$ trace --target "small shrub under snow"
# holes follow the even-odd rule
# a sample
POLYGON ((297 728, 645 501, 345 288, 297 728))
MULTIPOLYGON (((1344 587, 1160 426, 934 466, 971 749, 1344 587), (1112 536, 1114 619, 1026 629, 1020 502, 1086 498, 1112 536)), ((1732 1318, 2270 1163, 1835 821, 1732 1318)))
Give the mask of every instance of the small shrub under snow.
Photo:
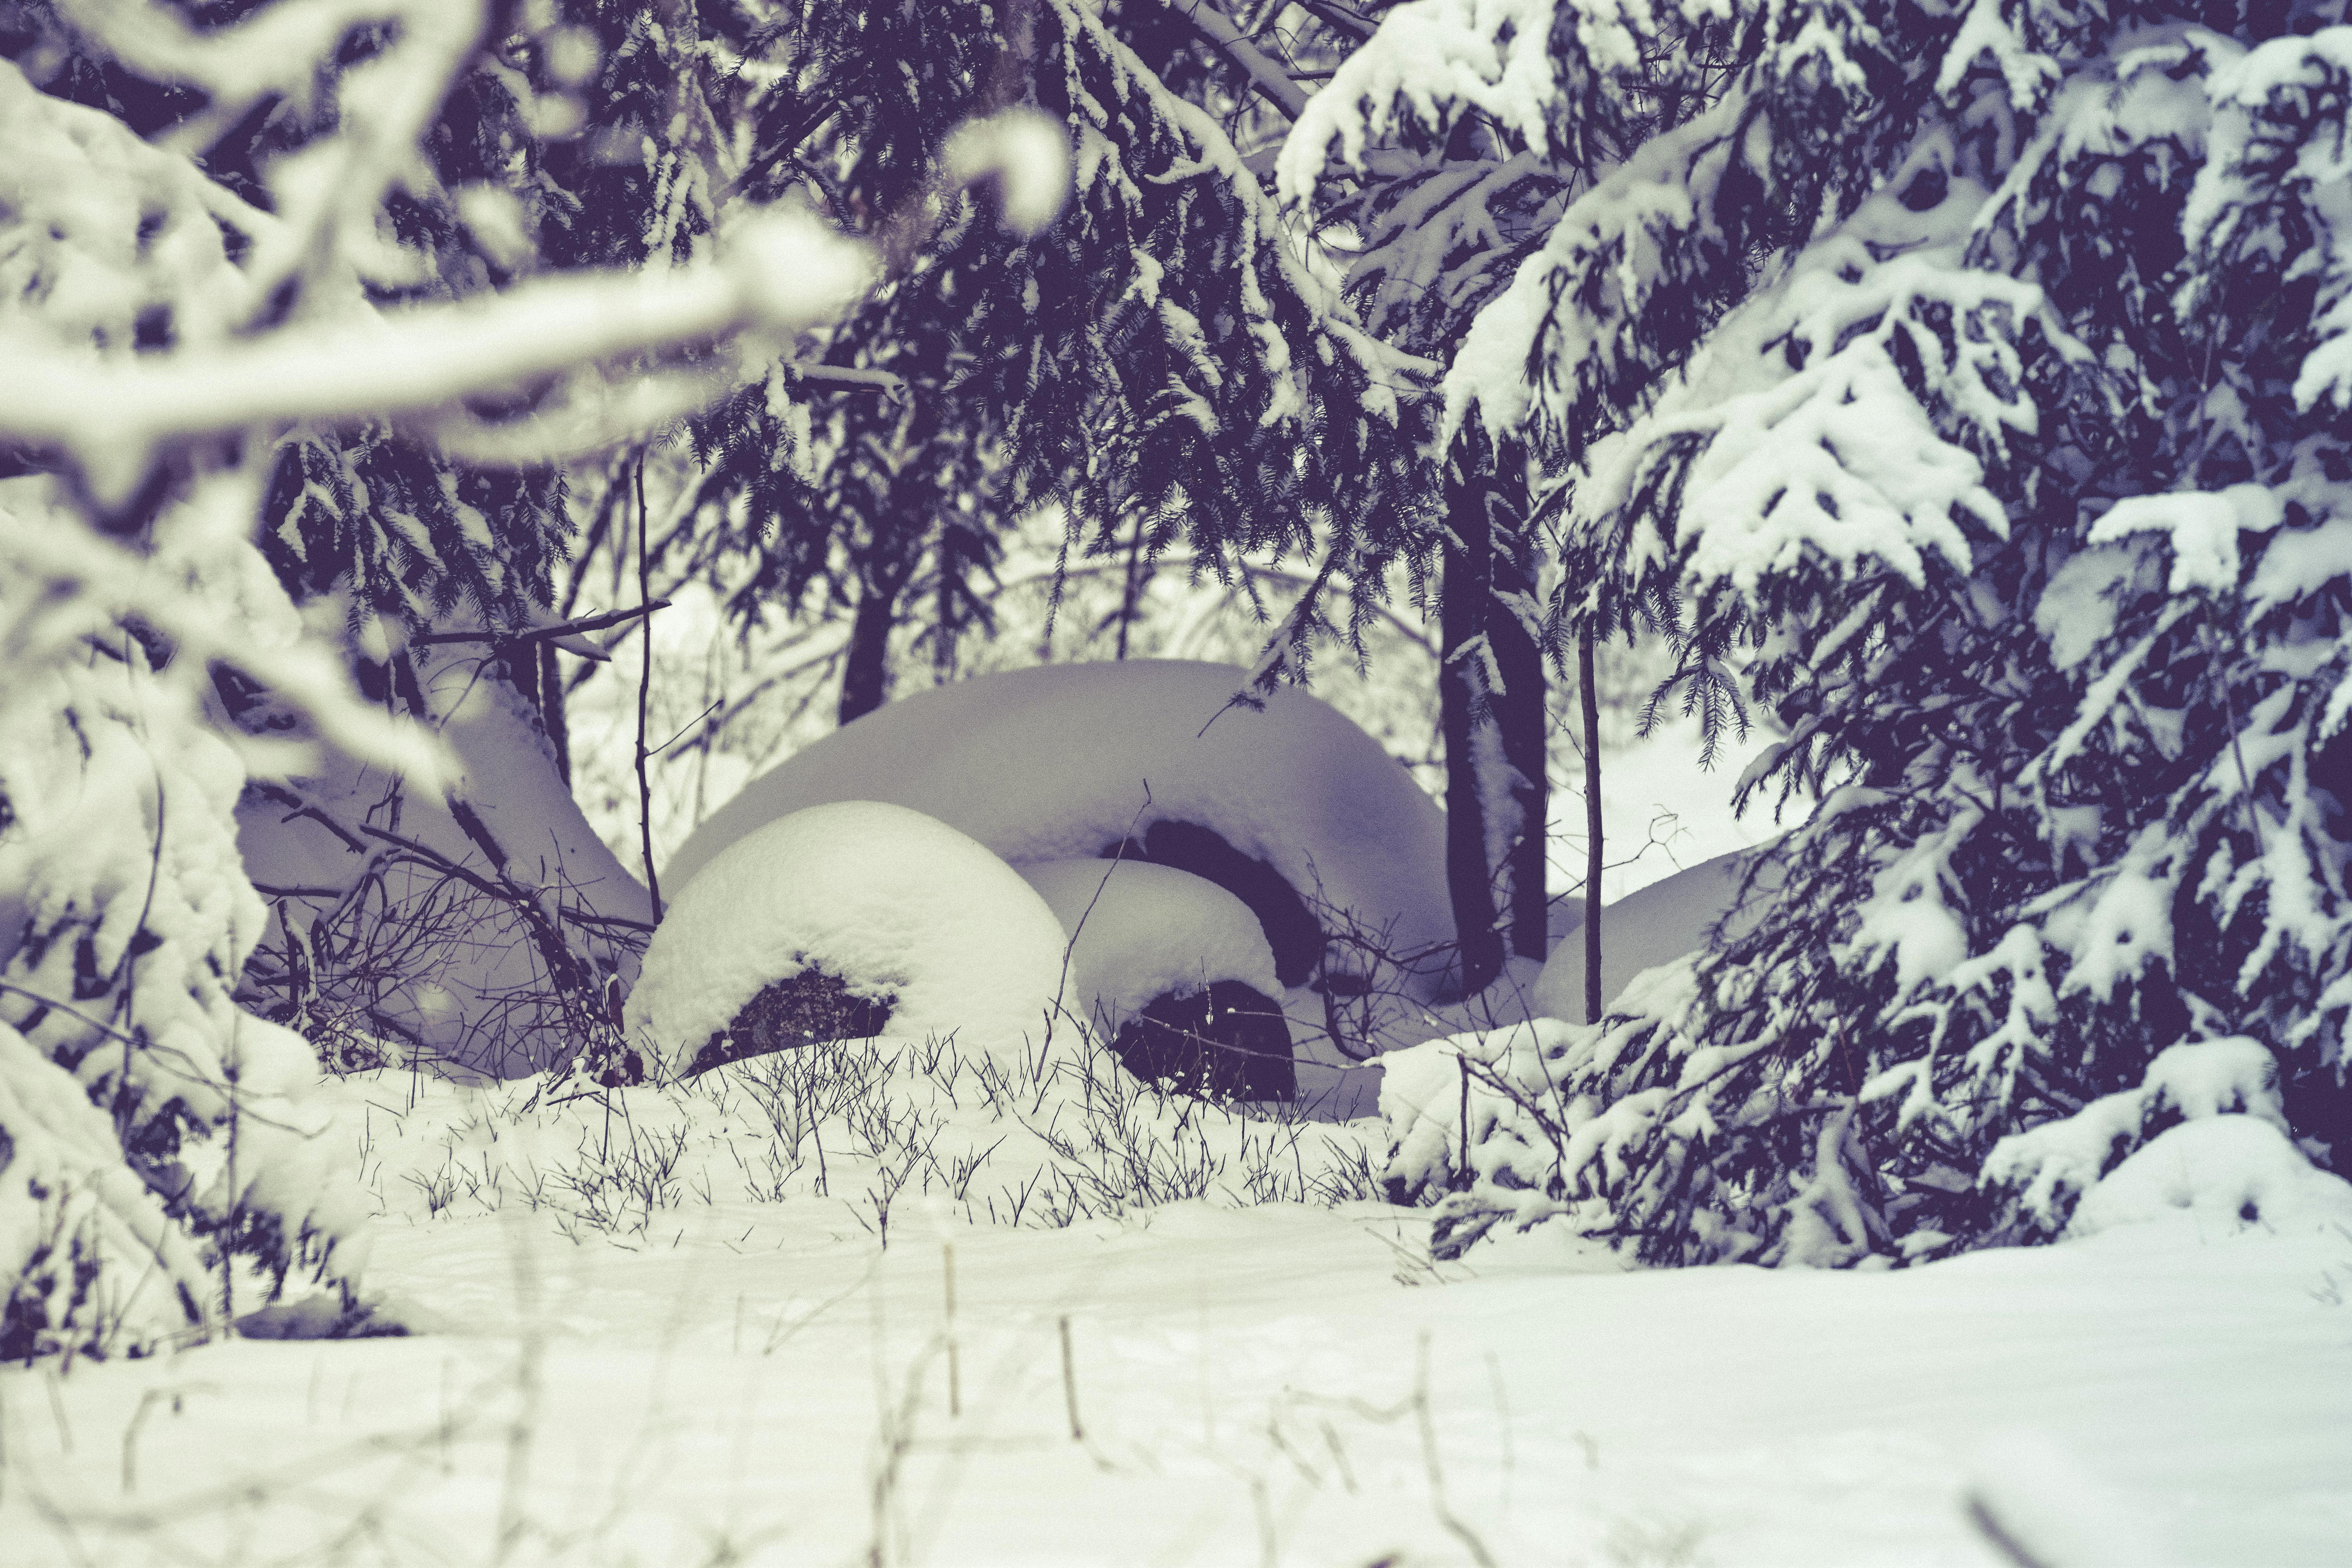
POLYGON ((733 844, 680 892, 656 932, 625 1015, 625 1030, 664 1074, 683 1071, 767 986, 814 969, 838 979, 853 996, 892 999, 887 1028, 895 1038, 956 1036, 967 1054, 1019 1055, 1031 1037, 1041 1037, 1062 981, 1065 940, 1059 921, 1029 885, 985 848, 954 829, 906 807, 860 800, 814 806, 768 824, 733 844))
POLYGON ((503 1211, 539 1213, 573 1240, 667 1235, 685 1212, 709 1206, 833 1198, 887 1241, 893 1210, 908 1201, 940 1205, 967 1222, 1047 1228, 1192 1198, 1327 1205, 1374 1197, 1375 1123, 1337 1124, 1255 1113, 1150 1087, 1121 1069, 1105 1045, 1067 1028, 1033 1049, 969 1050, 956 1038, 829 1041, 723 1065, 683 1080, 581 1093, 518 1083, 474 1089, 384 1068, 352 1075, 337 1083, 336 1146, 356 1152, 363 1180, 388 1215, 417 1221, 503 1211))

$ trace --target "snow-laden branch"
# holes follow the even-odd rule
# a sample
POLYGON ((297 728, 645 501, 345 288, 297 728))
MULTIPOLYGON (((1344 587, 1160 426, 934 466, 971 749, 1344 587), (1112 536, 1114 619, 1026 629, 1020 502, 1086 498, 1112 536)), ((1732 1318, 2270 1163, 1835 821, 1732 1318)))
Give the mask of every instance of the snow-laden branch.
POLYGON ((301 102, 315 89, 319 60, 330 58, 345 37, 364 25, 408 19, 411 11, 480 23, 480 0, 428 5, 402 5, 401 0, 279 0, 229 26, 196 30, 173 11, 138 0, 64 0, 58 11, 76 30, 147 76, 200 88, 207 95, 210 115, 233 119, 266 96, 281 95, 301 102))
POLYGON ((1542 248, 1522 261, 1509 287, 1483 308, 1456 353, 1444 382, 1446 433, 1459 431, 1475 405, 1491 434, 1499 437, 1521 429, 1547 394, 1571 395, 1583 376, 1605 377, 1639 351, 1634 333, 1643 311, 1674 285, 1673 254, 1714 226, 1715 188, 1741 149, 1735 143, 1750 107, 1746 92, 1734 89, 1710 109, 1647 142, 1566 207, 1542 248), (1605 280, 1588 299, 1579 295, 1577 284, 1591 273, 1605 280), (1529 371, 1538 371, 1540 384, 1530 384, 1529 371))
POLYGON ((1246 75, 1254 90, 1294 123, 1307 111, 1309 96, 1279 63, 1271 58, 1218 6, 1208 0, 1162 0, 1170 10, 1184 19, 1204 40, 1246 75))
POLYGON ((769 216, 738 227, 716 264, 635 276, 596 273, 534 280, 495 296, 413 308, 359 321, 289 329, 262 339, 194 353, 110 361, 64 348, 23 331, 0 331, 0 353, 12 367, 0 390, 0 436, 70 453, 100 496, 118 501, 131 491, 160 449, 184 440, 307 422, 330 424, 436 414, 471 395, 512 388, 588 363, 698 343, 751 329, 789 336, 844 310, 871 276, 867 251, 807 216, 769 216))
POLYGON ((1361 169, 1367 144, 1410 122, 1438 126, 1461 105, 1482 112, 1533 147, 1549 142, 1549 114, 1559 85, 1548 47, 1554 0, 1413 0, 1387 13, 1371 39, 1347 58, 1312 103, 1291 114, 1295 125, 1276 165, 1278 193, 1286 203, 1309 200, 1335 141, 1341 163, 1361 169))
POLYGON ((418 145, 485 36, 484 0, 279 0, 232 26, 199 33, 165 8, 139 0, 68 0, 62 8, 73 27, 153 79, 200 89, 207 104, 159 142, 167 151, 196 155, 255 109, 273 99, 316 112, 323 94, 320 68, 346 41, 373 28, 385 40, 382 47, 335 73, 331 92, 335 132, 264 163, 261 171, 278 223, 256 231, 254 255, 246 268, 256 299, 270 299, 288 280, 302 276, 314 284, 347 267, 369 272, 385 258, 374 222, 385 196, 397 185, 428 190, 436 180, 418 145))

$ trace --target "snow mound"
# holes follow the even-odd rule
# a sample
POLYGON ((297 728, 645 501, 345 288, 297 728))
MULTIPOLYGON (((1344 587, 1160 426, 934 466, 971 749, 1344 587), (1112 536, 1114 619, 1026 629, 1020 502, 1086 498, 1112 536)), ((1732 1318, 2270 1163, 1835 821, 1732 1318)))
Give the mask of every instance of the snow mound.
MULTIPOLYGON (((686 889, 733 843, 787 813, 829 801, 876 798, 929 814, 1015 863, 1094 857, 1127 839, 1143 843, 1156 826, 1208 829, 1245 859, 1268 866, 1330 932, 1339 910, 1404 952, 1451 942, 1442 812, 1381 745, 1338 711, 1300 690, 1276 690, 1257 710, 1232 702, 1249 677, 1237 667, 1186 661, 1130 660, 1045 667, 992 674, 910 695, 834 732, 760 777, 698 829, 662 872, 666 885, 686 889)), ((1287 985, 1307 977, 1293 944, 1277 933, 1264 897, 1211 872, 1251 905, 1266 929, 1287 985)))
POLYGON ((895 999, 886 1033, 895 1038, 956 1033, 967 1051, 1015 1054, 1041 1027, 1060 983, 1065 939, 1052 910, 1012 868, 966 835, 913 810, 884 803, 852 800, 797 810, 743 837, 682 889, 654 935, 624 1017, 629 1037, 650 1047, 654 1062, 674 1074, 769 984, 816 968, 844 982, 853 995, 895 999))
POLYGON ((1087 858, 1039 862, 1013 867, 1055 913, 1070 945, 1070 971, 1063 999, 1072 1009, 1114 1020, 1137 1012, 1163 994, 1200 993, 1217 981, 1237 981, 1277 1000, 1282 994, 1272 952, 1255 917, 1239 899, 1208 880, 1173 868, 1138 861, 1087 858))
POLYGON ((2176 1043, 2154 1057, 2138 1088, 2095 1098, 2072 1114, 2001 1138, 1986 1157, 1979 1185, 2012 1194, 2020 1211, 2046 1232, 2057 1233, 2072 1225, 2082 1196, 2130 1163, 2126 1156, 2154 1147, 2167 1123, 2236 1117, 2263 1123, 2284 1142, 2287 1123, 2280 1104, 2274 1057, 2263 1043, 2242 1036, 2176 1043))
MULTIPOLYGON (((1601 999, 1604 1009, 1612 1007, 1637 975, 1706 946, 1708 929, 1738 906, 1740 880, 1747 864, 1759 851, 1742 850, 1724 855, 1657 881, 1602 909, 1601 922, 1602 944, 1601 999)), ((1536 982, 1532 1000, 1538 1015, 1580 1022, 1584 1016, 1585 952, 1581 936, 1570 935, 1559 941, 1536 982)), ((1730 931, 1734 936, 1751 929, 1761 913, 1761 899, 1742 909, 1730 931)), ((1759 882, 1777 886, 1777 872, 1768 868, 1759 882)))
POLYGON ((2323 1230, 2334 1226, 2352 1226, 2352 1184, 2313 1166, 2277 1126, 2259 1114, 2227 1113, 2188 1120, 2161 1133, 2131 1154, 2084 1194, 2064 1234, 2074 1238, 2188 1213, 2204 1226, 2259 1225, 2279 1231, 2323 1230))

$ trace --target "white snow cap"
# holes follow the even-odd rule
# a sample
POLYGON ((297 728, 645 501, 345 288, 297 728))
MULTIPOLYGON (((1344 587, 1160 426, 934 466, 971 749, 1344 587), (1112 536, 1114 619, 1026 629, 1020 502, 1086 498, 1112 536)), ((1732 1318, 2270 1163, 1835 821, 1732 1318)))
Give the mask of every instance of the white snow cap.
POLYGON ((1243 855, 1268 863, 1306 900, 1340 907, 1402 952, 1445 943, 1454 936, 1444 876, 1444 816, 1379 743, 1323 701, 1295 689, 1272 692, 1260 711, 1230 703, 1250 679, 1239 667, 1189 661, 1130 660, 1043 667, 988 675, 909 695, 840 729, 756 779, 697 830, 662 871, 665 884, 684 889, 729 846, 783 814, 831 800, 883 799, 931 815, 1016 863, 1092 857, 1164 821, 1210 828, 1243 855))
POLYGON ((670 905, 650 944, 624 1018, 630 1037, 648 1044, 663 1069, 679 1070, 766 985, 814 967, 836 976, 856 995, 897 998, 886 1032, 894 1038, 955 1032, 965 1048, 1013 1054, 1040 1030, 1059 983, 1065 937, 1051 910, 1011 868, 964 834, 904 806, 850 800, 793 812, 733 841, 670 905))
POLYGON ((1139 1011, 1162 994, 1201 992, 1216 981, 1239 981, 1276 1000, 1282 995, 1271 949, 1256 917, 1238 898, 1203 879, 1174 868, 1126 859, 1085 858, 1034 863, 1013 868, 1051 908, 1071 944, 1070 976, 1063 996, 1073 1011, 1117 1018, 1139 1011))

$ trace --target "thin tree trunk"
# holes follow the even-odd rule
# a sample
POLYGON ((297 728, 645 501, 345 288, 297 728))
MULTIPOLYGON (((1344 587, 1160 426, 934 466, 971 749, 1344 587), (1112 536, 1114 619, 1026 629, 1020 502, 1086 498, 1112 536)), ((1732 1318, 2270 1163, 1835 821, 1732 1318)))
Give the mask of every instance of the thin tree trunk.
POLYGON ((536 699, 542 724, 555 754, 559 774, 567 786, 572 783, 572 776, 565 696, 556 648, 552 640, 542 640, 537 645, 538 674, 536 699))
POLYGON ((1131 628, 1139 608, 1139 602, 1146 575, 1142 561, 1147 524, 1145 518, 1139 512, 1126 565, 1116 640, 1115 658, 1124 660, 1128 658, 1131 628))
POLYGON ((1592 631, 1588 625, 1579 629, 1578 650, 1588 843, 1584 891, 1585 911, 1583 925, 1586 1023, 1597 1023, 1601 1016, 1602 999, 1601 885, 1603 848, 1598 705, 1595 679, 1595 650, 1592 631))
MULTIPOLYGON (((641 679, 636 709, 635 769, 639 786, 643 860, 654 921, 658 923, 664 911, 655 862, 647 727, 651 678, 653 670, 653 639, 649 613, 640 631, 642 652, 641 679)), ((637 517, 636 567, 640 606, 651 604, 648 537, 649 521, 645 488, 646 456, 641 454, 635 466, 635 485, 637 517)))
POLYGON ((1486 806, 1479 768, 1479 729, 1495 721, 1486 692, 1486 664, 1477 642, 1486 628, 1493 582, 1493 531, 1487 511, 1488 488, 1465 442, 1457 444, 1444 478, 1448 531, 1442 558, 1440 717, 1446 766, 1447 874, 1465 995, 1482 992, 1501 972, 1505 952, 1494 900, 1493 869, 1488 861, 1486 806))

